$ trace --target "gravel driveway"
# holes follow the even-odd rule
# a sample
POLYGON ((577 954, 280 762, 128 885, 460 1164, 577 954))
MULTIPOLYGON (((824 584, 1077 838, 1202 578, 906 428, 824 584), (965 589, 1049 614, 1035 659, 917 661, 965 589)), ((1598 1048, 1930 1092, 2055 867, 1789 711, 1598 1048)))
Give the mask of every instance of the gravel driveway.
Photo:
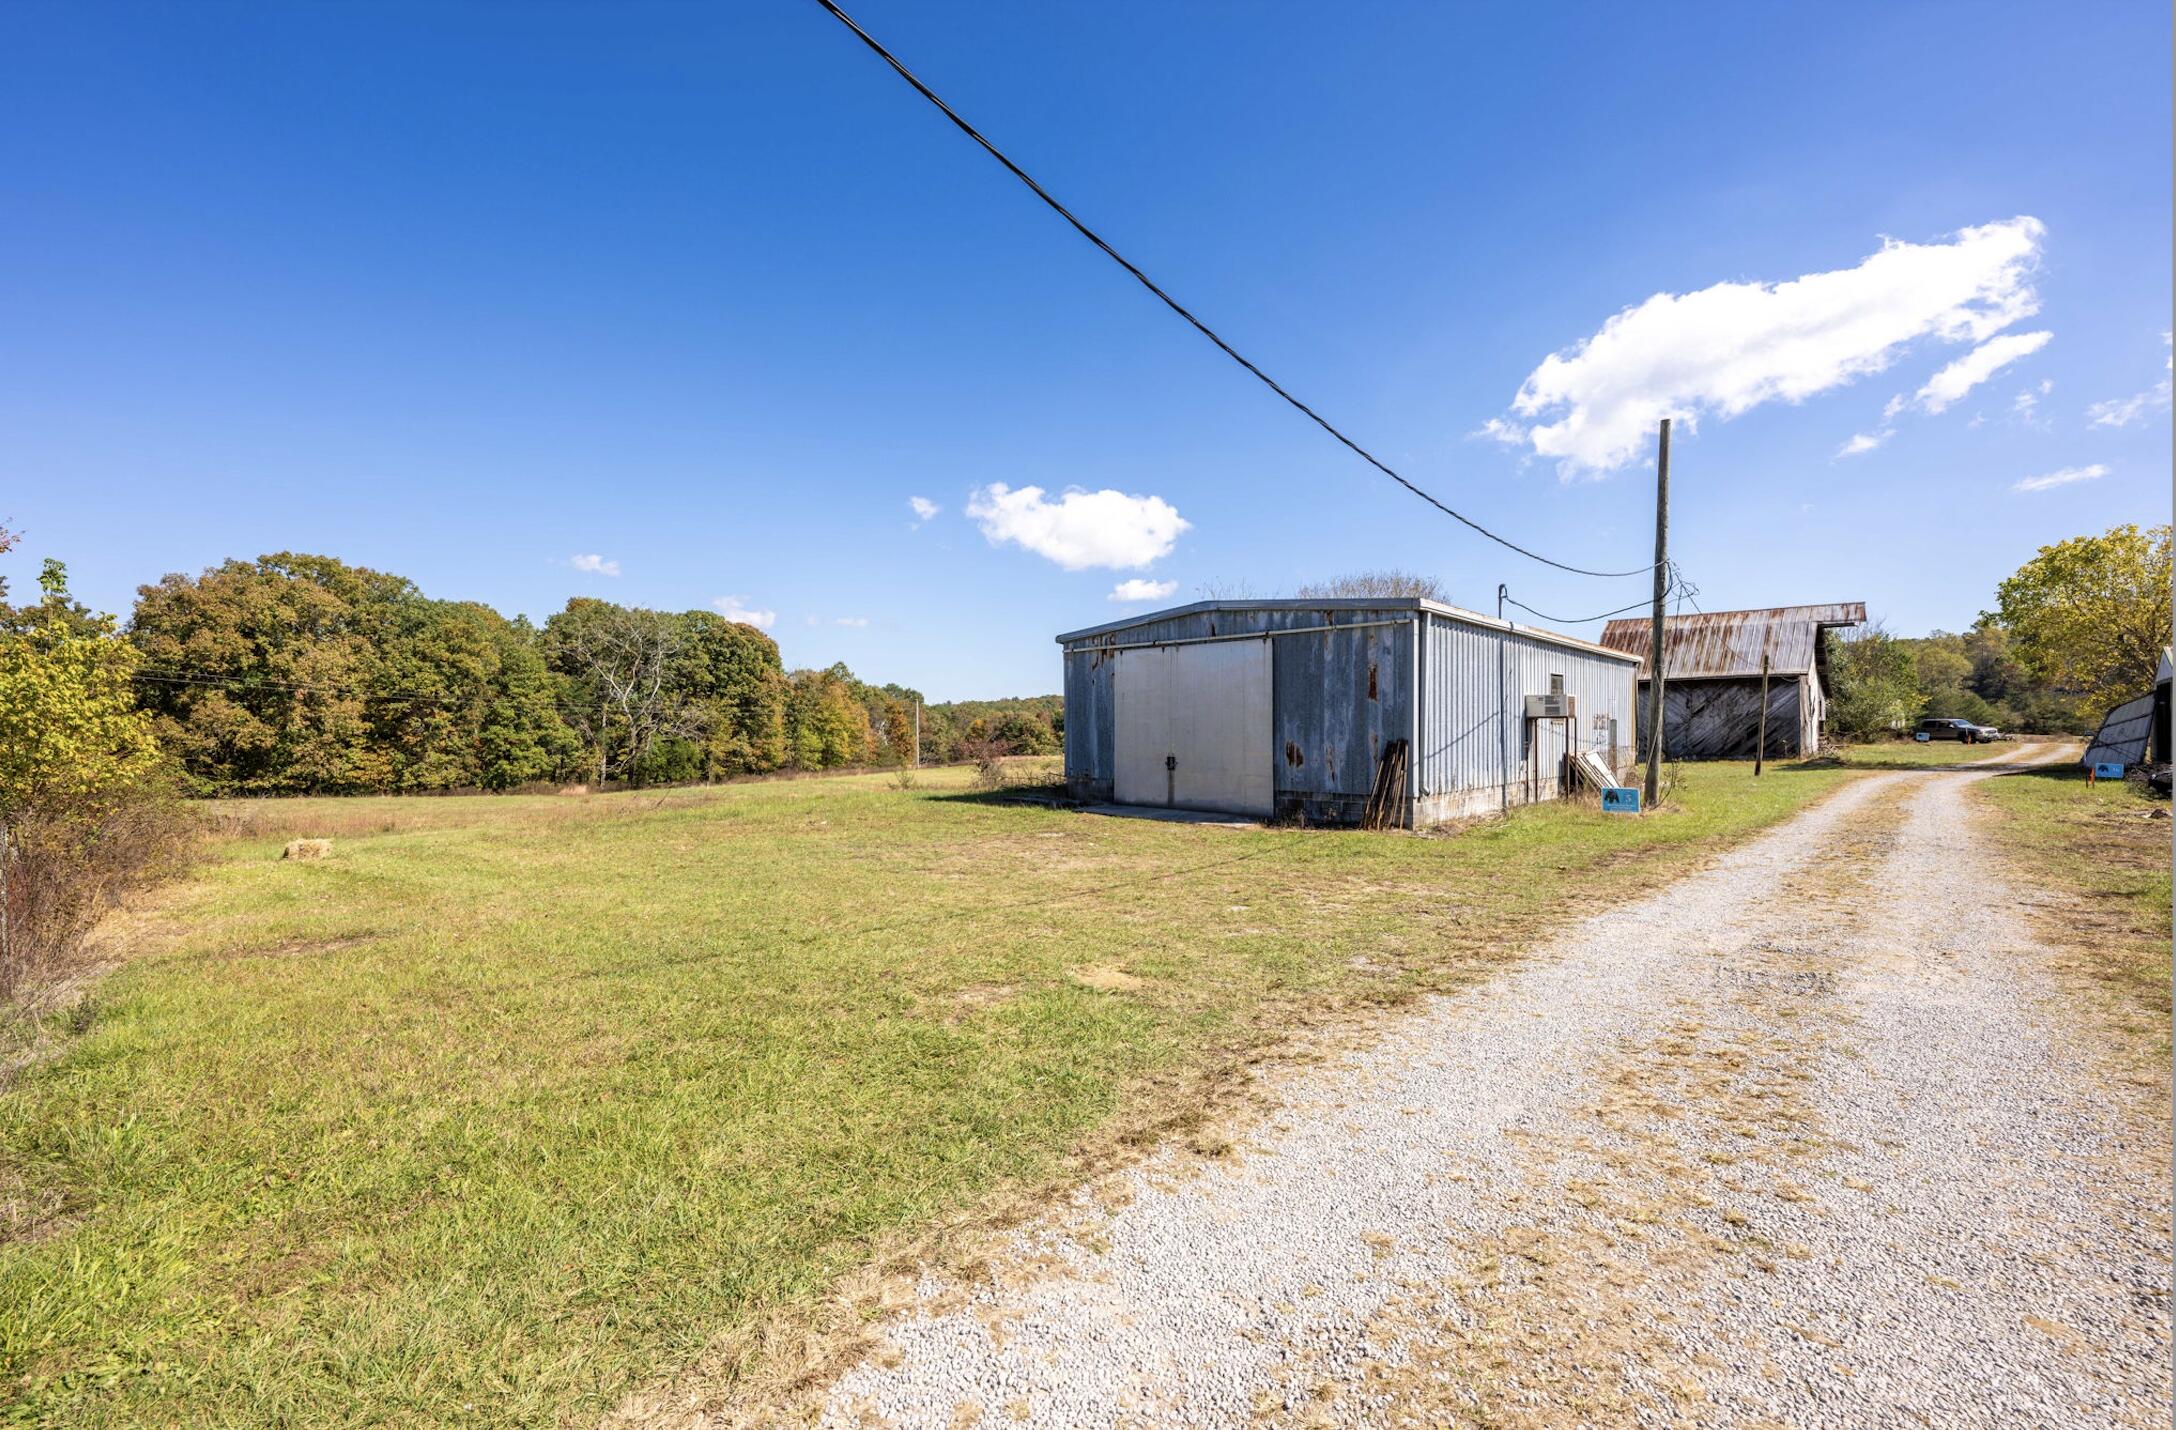
POLYGON ((1238 1129, 1228 1158, 1169 1153, 1090 1189, 1016 1241, 990 1278, 962 1286, 929 1281, 876 1353, 833 1385, 822 1416, 828 1426, 1294 1424, 2167 1425, 2170 1412, 2168 1133, 2086 1044, 1970 815, 1966 787, 1984 771, 1871 776, 1648 900, 1584 924, 1490 984, 1400 1019, 1364 1050, 1282 1076, 1267 1116, 1238 1129))

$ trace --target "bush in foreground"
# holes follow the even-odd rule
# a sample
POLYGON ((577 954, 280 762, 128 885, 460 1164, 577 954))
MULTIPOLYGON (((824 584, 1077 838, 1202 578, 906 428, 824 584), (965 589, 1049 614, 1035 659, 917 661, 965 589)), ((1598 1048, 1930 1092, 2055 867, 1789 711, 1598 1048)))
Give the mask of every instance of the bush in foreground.
MULTIPOLYGON (((34 605, 13 607, 0 598, 0 1010, 20 1009, 41 989, 76 971, 93 925, 128 893, 177 871, 190 841, 191 820, 172 794, 149 716, 137 708, 132 687, 137 653, 117 635, 112 617, 95 615, 68 598, 62 566, 49 560, 40 579, 42 598, 34 605)), ((12 536, 0 532, 0 552, 12 544, 12 536)))

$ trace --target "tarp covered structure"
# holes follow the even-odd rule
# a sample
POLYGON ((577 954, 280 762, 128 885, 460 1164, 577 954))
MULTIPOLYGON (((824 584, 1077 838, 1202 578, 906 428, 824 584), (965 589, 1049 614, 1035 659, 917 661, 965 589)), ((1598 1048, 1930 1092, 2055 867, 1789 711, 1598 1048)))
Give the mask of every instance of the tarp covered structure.
POLYGON ((2165 647, 2159 664, 2154 690, 2109 710, 2081 759, 2083 764, 2116 763, 2127 766, 2169 762, 2170 730, 2170 698, 2172 673, 2176 673, 2176 653, 2165 647))

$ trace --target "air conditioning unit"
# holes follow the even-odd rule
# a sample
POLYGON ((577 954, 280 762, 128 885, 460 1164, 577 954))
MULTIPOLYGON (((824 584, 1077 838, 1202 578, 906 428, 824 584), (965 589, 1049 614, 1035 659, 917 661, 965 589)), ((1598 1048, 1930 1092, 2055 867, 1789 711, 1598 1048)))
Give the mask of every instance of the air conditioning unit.
POLYGON ((1525 715, 1527 719, 1559 719, 1576 717, 1576 697, 1570 694, 1558 692, 1544 695, 1529 695, 1525 697, 1525 715))

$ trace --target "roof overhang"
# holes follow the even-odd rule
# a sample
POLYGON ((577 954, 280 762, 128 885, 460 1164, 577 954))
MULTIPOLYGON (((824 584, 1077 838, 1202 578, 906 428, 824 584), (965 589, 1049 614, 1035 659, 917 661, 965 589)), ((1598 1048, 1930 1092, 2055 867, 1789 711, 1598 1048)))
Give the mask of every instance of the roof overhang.
POLYGON ((1521 625, 1427 598, 1380 598, 1206 600, 1137 615, 1055 636, 1057 643, 1067 645, 1186 616, 1222 612, 1277 611, 1320 611, 1330 618, 1324 624, 1335 624, 1337 614, 1384 612, 1436 615, 1462 623, 1542 640, 1560 646, 1637 665, 1644 658, 1537 626, 1521 625))

